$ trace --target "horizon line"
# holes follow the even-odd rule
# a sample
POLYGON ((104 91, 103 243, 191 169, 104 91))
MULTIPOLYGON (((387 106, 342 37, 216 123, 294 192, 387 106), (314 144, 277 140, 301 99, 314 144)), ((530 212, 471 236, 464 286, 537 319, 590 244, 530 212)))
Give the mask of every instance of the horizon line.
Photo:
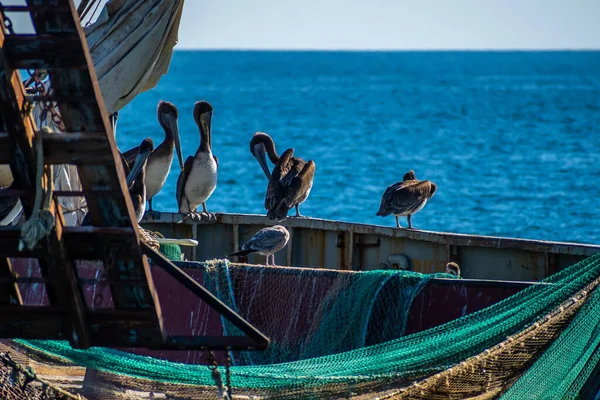
POLYGON ((175 46, 174 51, 220 51, 279 52, 599 52, 600 48, 583 47, 579 48, 400 48, 396 49, 390 48, 367 48, 363 49, 339 48, 329 48, 325 49, 319 48, 260 48, 210 47, 195 48, 193 47, 180 47, 175 46))

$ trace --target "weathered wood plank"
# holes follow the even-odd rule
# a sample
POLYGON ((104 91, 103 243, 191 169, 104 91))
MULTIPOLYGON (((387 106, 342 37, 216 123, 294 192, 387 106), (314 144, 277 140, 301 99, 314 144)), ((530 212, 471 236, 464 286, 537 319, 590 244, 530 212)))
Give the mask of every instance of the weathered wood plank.
MULTIPOLYGON (((49 69, 53 89, 58 96, 79 95, 88 95, 96 101, 85 105, 64 107, 60 102, 58 105, 66 131, 106 132, 108 141, 106 153, 113 156, 113 166, 80 166, 79 175, 84 190, 95 190, 99 188, 113 189, 120 188, 123 193, 127 193, 125 176, 118 151, 105 109, 103 100, 85 38, 78 16, 72 1, 66 0, 27 0, 27 5, 42 5, 71 6, 70 21, 65 21, 64 14, 40 13, 33 15, 32 20, 37 33, 41 34, 61 32, 73 32, 73 36, 78 38, 82 45, 72 48, 84 56, 88 70, 66 70, 53 68, 49 69)), ((103 259, 104 265, 109 271, 109 279, 129 279, 133 276, 144 274, 149 283, 148 288, 115 286, 111 286, 111 291, 116 308, 125 307, 152 308, 156 310, 155 323, 163 333, 160 308, 147 261, 139 246, 140 237, 130 197, 125 195, 119 198, 99 197, 88 197, 87 201, 91 223, 95 226, 106 227, 112 226, 123 227, 132 227, 137 245, 133 248, 137 255, 129 259, 115 258, 114 251, 107 253, 103 259)))
MULTIPOLYGON (((64 227, 63 234, 66 249, 72 260, 104 260, 111 248, 113 255, 120 258, 129 259, 137 255, 136 248, 137 244, 131 228, 111 228, 83 227, 64 227)), ((0 255, 8 257, 33 258, 43 257, 47 250, 41 242, 32 250, 18 250, 18 244, 20 236, 20 226, 0 227, 0 255)), ((140 279, 146 276, 140 268, 129 273, 132 278, 140 279)))
MULTIPOLYGON (((11 304, 18 305, 22 305, 22 298, 17 283, 13 282, 11 283, 6 283, 0 284, 0 304, 4 304, 6 305, 11 304)), ((14 276, 10 260, 8 258, 2 257, 0 260, 0 278, 13 278, 14 276)))
MULTIPOLYGON (((14 155, 10 163, 16 186, 27 190, 21 198, 25 214, 28 218, 32 213, 37 184, 35 180, 35 172, 36 158, 32 145, 36 128, 30 113, 24 110, 27 106, 23 96, 24 90, 19 73, 11 68, 4 50, 5 42, 4 17, 0 15, 0 46, 2 50, 0 54, 0 92, 1 112, 3 116, 4 127, 10 135, 11 146, 14 155)), ((48 236, 41 240, 41 244, 54 251, 48 251, 39 259, 41 271, 44 276, 49 278, 52 283, 47 289, 50 302, 54 305, 69 307, 72 312, 67 319, 69 323, 63 328, 65 332, 69 332, 69 339, 74 346, 88 348, 91 344, 85 321, 83 297, 77 283, 67 271, 73 272, 73 263, 68 257, 61 242, 62 228, 64 222, 59 206, 52 200, 50 211, 55 219, 54 227, 48 236)), ((53 176, 47 166, 44 171, 46 176, 53 176)), ((50 188, 53 180, 49 178, 50 188)))
MULTIPOLYGON (((94 344, 101 346, 132 346, 137 347, 160 346, 162 342, 161 333, 158 329, 154 310, 128 310, 103 309, 99 310, 87 310, 86 319, 90 325, 90 331, 94 344)), ((67 309, 54 307, 32 306, 8 306, 0 305, 0 314, 3 318, 0 327, 0 338, 7 338, 24 337, 32 339, 40 339, 57 340, 66 338, 63 327, 66 322, 67 309)))
POLYGON ((6 38, 4 47, 6 52, 7 57, 11 60, 11 66, 15 69, 50 68, 82 68, 86 66, 84 56, 78 51, 73 51, 74 48, 80 46, 78 39, 71 34, 66 34, 58 35, 11 35, 6 38))
MULTIPOLYGON (((47 135, 44 139, 44 164, 51 164, 97 165, 109 165, 113 163, 112 155, 106 153, 107 142, 106 135, 89 134, 80 132, 66 133, 57 132, 51 135, 47 135)), ((9 163, 14 156, 10 143, 10 137, 5 131, 0 134, 0 163, 9 163)))

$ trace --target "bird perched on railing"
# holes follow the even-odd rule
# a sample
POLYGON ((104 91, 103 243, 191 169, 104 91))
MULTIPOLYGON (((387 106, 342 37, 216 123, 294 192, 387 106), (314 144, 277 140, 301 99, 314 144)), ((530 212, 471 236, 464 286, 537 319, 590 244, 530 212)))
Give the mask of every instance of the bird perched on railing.
POLYGON ((268 134, 261 132, 256 132, 250 143, 250 151, 257 160, 268 180, 269 180, 265 199, 265 207, 268 219, 280 221, 286 218, 289 210, 295 206, 296 212, 296 217, 300 217, 299 207, 308 197, 312 188, 315 170, 315 163, 311 159, 307 162, 302 159, 293 156, 294 150, 290 148, 283 153, 281 157, 277 155, 273 139, 268 134), (266 159, 266 154, 274 165, 272 174, 269 170, 266 159))
MULTIPOLYGON (((145 181, 149 208, 149 213, 153 213, 152 204, 152 200, 155 195, 160 192, 166 181, 171 168, 174 152, 176 150, 180 168, 183 169, 183 163, 178 126, 178 109, 171 103, 161 100, 158 105, 157 110, 157 116, 159 123, 164 131, 164 140, 150 155, 147 161, 145 181)), ((129 167, 131 168, 139 151, 139 145, 123 153, 129 167)))
POLYGON ((154 150, 154 146, 152 141, 149 137, 143 140, 138 148, 138 154, 135 159, 134 163, 127 177, 127 185, 132 201, 138 223, 140 222, 145 212, 147 195, 146 183, 147 171, 147 163, 150 156, 154 150))
POLYGON ((258 253, 266 256, 266 265, 275 265, 274 253, 275 253, 285 247, 288 242, 290 235, 286 228, 280 225, 275 225, 275 226, 264 228, 257 232, 248 242, 243 245, 241 250, 231 254, 227 257, 236 256, 244 256, 253 253, 258 253), (269 264, 269 258, 272 257, 272 264, 269 264))
POLYGON ((458 264, 454 262, 448 262, 445 268, 445 273, 454 275, 458 277, 460 277, 460 268, 458 264))
POLYGON ((201 204, 203 207, 202 215, 206 215, 210 219, 215 219, 214 214, 208 212, 206 206, 206 202, 215 190, 217 183, 218 159, 212 154, 211 137, 211 123, 213 111, 213 107, 207 101, 200 101, 195 104, 194 111, 194 118, 200 132, 200 145, 194 156, 189 156, 186 160, 183 169, 178 178, 176 192, 179 212, 186 215, 186 218, 201 219, 201 214, 196 213, 196 208, 201 204))
POLYGON ((432 198, 437 189, 437 185, 429 180, 421 181, 417 180, 413 170, 411 170, 404 175, 402 182, 395 183, 389 186, 383 194, 379 210, 376 215, 384 217, 393 214, 396 219, 396 227, 401 228, 398 217, 403 216, 407 216, 408 228, 412 230, 411 216, 417 213, 424 207, 428 200, 432 198))

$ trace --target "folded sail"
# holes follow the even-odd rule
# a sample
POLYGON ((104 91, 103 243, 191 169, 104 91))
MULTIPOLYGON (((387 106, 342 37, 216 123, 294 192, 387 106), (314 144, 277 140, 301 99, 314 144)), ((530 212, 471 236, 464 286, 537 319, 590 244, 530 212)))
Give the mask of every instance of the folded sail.
POLYGON ((155 87, 162 75, 167 73, 174 47, 177 42, 178 32, 183 6, 183 0, 111 0, 105 6, 98 19, 84 30, 108 114, 121 109, 133 99, 137 94, 155 87))

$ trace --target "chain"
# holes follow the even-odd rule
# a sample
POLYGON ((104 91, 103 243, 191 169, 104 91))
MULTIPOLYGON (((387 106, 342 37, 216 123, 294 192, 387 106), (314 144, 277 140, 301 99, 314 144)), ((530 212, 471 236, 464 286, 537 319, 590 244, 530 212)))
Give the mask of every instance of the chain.
POLYGON ((221 374, 218 369, 218 365, 213 352, 207 349, 205 351, 207 358, 209 362, 208 367, 211 372, 211 375, 217 387, 218 391, 218 395, 219 399, 232 400, 231 393, 230 371, 231 359, 228 352, 227 353, 225 368, 226 368, 226 387, 223 386, 223 382, 221 374))
POLYGON ((14 35, 14 30, 12 22, 10 18, 5 14, 4 9, 2 3, 0 3, 0 8, 2 15, 4 23, 4 26, 8 34, 13 35, 14 35))
POLYGON ((108 278, 106 270, 104 270, 99 277, 96 284, 96 289, 97 293, 94 294, 93 299, 93 305, 96 307, 100 307, 104 301, 104 297, 103 292, 106 287, 108 282, 108 278))
POLYGON ((232 398, 231 381, 231 372, 230 368, 232 364, 231 353, 232 352, 228 349, 227 348, 226 355, 226 361, 225 365, 226 371, 226 386, 228 395, 230 399, 232 398))
MULTIPOLYGON (((48 76, 48 72, 43 69, 36 70, 27 70, 30 77, 24 84, 27 87, 33 83, 34 87, 32 91, 34 95, 44 96, 45 94, 51 95, 53 91, 52 88, 47 94, 43 80, 48 76)), ((51 121, 60 131, 64 131, 65 127, 61 117, 56 108, 56 102, 51 100, 40 101, 42 109, 41 120, 44 121, 49 113, 51 114, 51 121)))
POLYGON ((110 270, 111 272, 115 265, 115 254, 117 250, 114 246, 110 246, 107 256, 104 262, 104 267, 102 272, 99 276, 97 281, 96 286, 97 293, 94 294, 92 302, 95 307, 99 307, 104 300, 103 292, 106 287, 108 283, 110 270))

